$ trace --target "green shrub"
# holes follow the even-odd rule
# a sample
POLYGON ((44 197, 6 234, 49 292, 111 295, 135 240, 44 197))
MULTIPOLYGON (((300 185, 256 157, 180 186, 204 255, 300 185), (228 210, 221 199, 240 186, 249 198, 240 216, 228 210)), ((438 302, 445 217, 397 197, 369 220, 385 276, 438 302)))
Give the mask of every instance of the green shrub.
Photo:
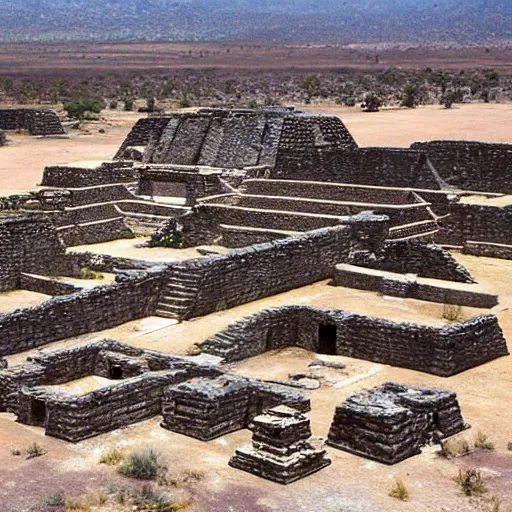
POLYGON ((30 459, 42 456, 46 454, 47 452, 42 446, 35 442, 34 441, 26 450, 26 459, 30 459))
POLYGON ((61 507, 65 505, 65 499, 63 494, 62 493, 58 493, 48 497, 44 502, 46 506, 53 507, 61 507))
POLYGON ((80 269, 80 279, 87 280, 99 280, 104 279, 104 275, 100 273, 96 272, 84 267, 80 269))
POLYGON ((23 453, 22 452, 21 450, 16 448, 11 450, 11 454, 14 456, 19 456, 23 453))
POLYGON ((400 479, 396 479, 395 483, 394 483, 389 492, 389 496, 396 498, 402 501, 405 501, 409 499, 409 493, 406 487, 404 482, 400 479))
POLYGON ((157 477, 159 467, 158 460, 158 455, 154 450, 149 449, 137 451, 131 454, 127 457, 122 465, 118 468, 118 472, 125 476, 142 480, 155 480, 157 477))
POLYGON ((124 101, 124 110, 127 111, 132 111, 134 110, 135 102, 133 98, 125 98, 124 101))
POLYGON ((477 448, 488 450, 493 450, 494 448, 494 444, 488 440, 488 436, 481 431, 478 431, 477 436, 473 445, 477 448))
POLYGON ((102 109, 105 108, 105 103, 100 99, 88 99, 86 100, 80 100, 69 102, 64 104, 64 109, 67 113, 68 117, 76 119, 84 119, 87 113, 100 114, 102 109))
POLYGON ((179 232, 175 232, 159 235, 160 234, 155 234, 148 243, 148 247, 155 247, 172 248, 181 249, 187 247, 180 233, 179 232))
POLYGON ((113 448, 106 453, 102 455, 99 461, 100 464, 105 464, 111 466, 117 465, 123 461, 124 459, 122 452, 115 448, 113 448))
POLYGON ((349 97, 350 98, 346 98, 344 102, 346 107, 355 107, 357 102, 355 98, 349 97))
POLYGON ((182 108, 188 108, 192 107, 192 103, 190 99, 187 94, 185 94, 181 97, 179 105, 181 109, 182 108))

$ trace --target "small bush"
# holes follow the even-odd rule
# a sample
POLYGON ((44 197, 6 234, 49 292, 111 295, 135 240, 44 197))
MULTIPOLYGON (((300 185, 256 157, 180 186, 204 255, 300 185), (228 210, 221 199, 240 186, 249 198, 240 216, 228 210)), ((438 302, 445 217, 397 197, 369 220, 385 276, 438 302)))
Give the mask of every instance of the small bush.
POLYGON ((97 131, 101 134, 105 134, 106 133, 105 129, 101 128, 97 131))
POLYGON ((191 471, 186 471, 185 476, 185 481, 190 480, 194 480, 198 481, 202 480, 205 476, 203 472, 195 470, 189 470, 191 471))
POLYGON ((344 104, 345 102, 345 106, 350 107, 355 107, 356 105, 356 99, 354 98, 346 98, 344 104))
POLYGON ((464 319, 461 306, 451 305, 446 305, 446 303, 443 307, 442 318, 449 323, 458 323, 463 321, 464 319))
POLYGON ((192 107, 192 103, 190 99, 187 94, 184 94, 180 100, 179 106, 181 107, 179 108, 188 108, 192 107))
POLYGON ((488 450, 493 450, 494 448, 494 444, 488 440, 488 436, 481 431, 478 431, 477 436, 473 445, 477 448, 488 450))
POLYGON ((483 481, 480 471, 472 468, 465 470, 459 470, 459 475, 455 479, 460 486, 464 495, 468 496, 472 496, 478 494, 484 494, 487 490, 483 481))
POLYGON ((96 272, 84 267, 80 269, 80 279, 87 280, 99 280, 104 279, 104 275, 98 272, 96 272))
POLYGON ((132 111, 134 110, 135 102, 133 98, 125 98, 124 101, 124 110, 128 112, 128 111, 132 111))
POLYGON ((508 442, 507 447, 507 449, 508 451, 512 451, 512 442, 508 442))
POLYGON ((124 460, 124 455, 118 449, 114 448, 102 455, 99 461, 100 464, 105 464, 111 466, 117 465, 124 460))
POLYGON ((26 450, 26 459, 30 459, 42 456, 46 454, 47 452, 42 446, 35 442, 34 441, 26 450))
POLYGON ((158 462, 158 455, 154 450, 148 449, 150 450, 143 450, 135 452, 129 455, 124 462, 118 469, 118 472, 125 476, 142 480, 155 480, 157 477, 159 467, 158 462))
POLYGON ((117 110, 118 106, 118 101, 116 100, 112 100, 109 105, 109 108, 112 110, 117 110))
POLYGON ((499 498, 495 497, 493 497, 492 502, 492 504, 490 512, 500 512, 501 501, 499 498))
POLYGON ((48 497, 44 502, 46 506, 53 507, 60 507, 65 506, 65 499, 63 494, 62 493, 58 493, 48 497))
POLYGON ((389 492, 389 496, 400 500, 405 501, 409 499, 409 493, 406 487, 404 482, 400 479, 396 479, 395 483, 394 483, 389 492))
POLYGON ((10 451, 13 456, 20 456, 22 455, 22 451, 19 449, 14 449, 10 451))
POLYGON ((80 499, 69 499, 71 500, 66 500, 65 505, 65 512, 90 512, 91 508, 89 504, 85 501, 80 499))
POLYGON ((99 491, 96 497, 96 503, 99 505, 104 505, 107 501, 107 497, 104 491, 99 491))

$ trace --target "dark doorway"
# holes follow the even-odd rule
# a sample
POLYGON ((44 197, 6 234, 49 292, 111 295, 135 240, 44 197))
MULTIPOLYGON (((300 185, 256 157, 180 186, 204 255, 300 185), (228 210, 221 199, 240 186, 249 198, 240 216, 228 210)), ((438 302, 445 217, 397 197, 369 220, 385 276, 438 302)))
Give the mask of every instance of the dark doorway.
POLYGON ((37 425, 44 426, 46 417, 46 404, 44 400, 40 400, 38 399, 32 398, 32 402, 31 406, 32 412, 32 419, 34 424, 37 425))
POLYGON ((336 325, 332 324, 319 324, 318 343, 318 352, 322 354, 331 355, 336 355, 336 344, 337 330, 336 325))
POLYGON ((123 374, 122 367, 119 365, 111 365, 110 370, 110 379, 115 380, 122 380, 123 378, 123 374))
POLYGON ((433 415, 433 420, 434 428, 437 430, 441 430, 441 426, 440 417, 438 412, 434 412, 433 415))

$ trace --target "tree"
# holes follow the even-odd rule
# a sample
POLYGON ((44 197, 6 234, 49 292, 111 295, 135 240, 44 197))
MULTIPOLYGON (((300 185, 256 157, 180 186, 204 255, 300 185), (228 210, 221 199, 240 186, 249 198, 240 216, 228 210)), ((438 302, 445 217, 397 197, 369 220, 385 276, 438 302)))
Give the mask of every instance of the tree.
POLYGON ((447 110, 448 109, 452 108, 452 106, 455 100, 455 94, 451 91, 447 91, 442 98, 441 102, 447 110))
POLYGON ((318 76, 315 74, 306 77, 304 81, 303 86, 307 94, 306 102, 308 105, 311 101, 311 98, 315 95, 316 91, 319 86, 320 82, 318 76))
POLYGON ((192 105, 192 103, 190 99, 186 93, 185 93, 180 100, 180 108, 190 108, 192 105))
POLYGON ((128 97, 124 99, 124 110, 127 111, 133 111, 135 102, 133 98, 129 97, 128 97))
POLYGON ((375 93, 371 92, 366 95, 364 102, 361 106, 362 107, 364 112, 378 112, 382 104, 381 100, 375 93))
POLYGON ((414 108, 418 105, 419 101, 418 94, 418 88, 415 86, 410 84, 405 86, 404 92, 402 96, 402 100, 401 105, 408 108, 414 108))
POLYGON ((67 113, 68 117, 75 119, 84 119, 86 112, 97 114, 101 113, 101 110, 105 107, 105 103, 100 99, 88 99, 86 100, 80 100, 64 104, 64 109, 67 113))

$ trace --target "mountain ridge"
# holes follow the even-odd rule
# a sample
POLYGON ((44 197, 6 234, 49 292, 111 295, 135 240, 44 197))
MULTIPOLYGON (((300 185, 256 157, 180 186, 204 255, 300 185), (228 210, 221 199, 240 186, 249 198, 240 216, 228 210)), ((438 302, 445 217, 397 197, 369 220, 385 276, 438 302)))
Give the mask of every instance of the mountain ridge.
POLYGON ((0 41, 63 41, 76 40, 99 41, 124 40, 169 41, 269 40, 277 42, 301 42, 360 43, 393 41, 421 43, 455 42, 487 44, 503 40, 512 40, 512 3, 508 0, 472 0, 461 2, 457 0, 285 0, 278 2, 268 0, 143 0, 28 0, 0 0, 0 41))

